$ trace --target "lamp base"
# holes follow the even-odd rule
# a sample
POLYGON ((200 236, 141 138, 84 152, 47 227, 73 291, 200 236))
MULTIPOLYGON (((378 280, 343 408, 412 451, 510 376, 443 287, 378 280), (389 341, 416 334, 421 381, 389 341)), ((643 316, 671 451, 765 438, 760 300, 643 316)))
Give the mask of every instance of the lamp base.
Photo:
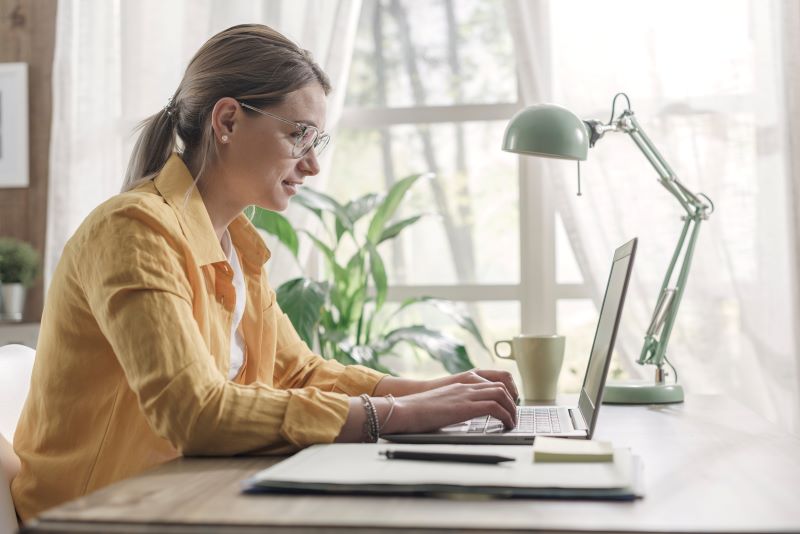
POLYGON ((603 399, 603 404, 623 404, 632 405, 659 404, 680 403, 684 401, 684 391, 680 384, 659 385, 652 382, 626 382, 622 383, 608 383, 605 388, 603 399))

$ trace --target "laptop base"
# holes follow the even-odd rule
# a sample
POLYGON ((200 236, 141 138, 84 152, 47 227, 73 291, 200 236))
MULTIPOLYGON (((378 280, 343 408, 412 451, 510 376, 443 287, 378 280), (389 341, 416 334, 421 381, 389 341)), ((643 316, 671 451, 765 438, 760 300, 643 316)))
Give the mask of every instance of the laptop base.
POLYGON ((460 433, 453 433, 399 434, 380 436, 388 441, 398 443, 429 444, 468 444, 491 445, 531 445, 537 435, 573 439, 587 439, 587 431, 575 431, 575 434, 539 434, 535 435, 527 434, 516 434, 506 433, 471 435, 460 433))

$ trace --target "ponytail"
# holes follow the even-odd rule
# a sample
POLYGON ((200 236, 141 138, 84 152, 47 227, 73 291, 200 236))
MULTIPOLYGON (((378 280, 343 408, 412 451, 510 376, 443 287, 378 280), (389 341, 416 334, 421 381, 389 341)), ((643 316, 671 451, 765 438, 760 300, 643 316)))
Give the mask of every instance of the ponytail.
POLYGON ((147 118, 138 125, 135 131, 141 131, 132 152, 121 191, 125 192, 133 189, 141 183, 153 178, 163 167, 176 147, 174 113, 174 103, 172 108, 168 107, 147 118))

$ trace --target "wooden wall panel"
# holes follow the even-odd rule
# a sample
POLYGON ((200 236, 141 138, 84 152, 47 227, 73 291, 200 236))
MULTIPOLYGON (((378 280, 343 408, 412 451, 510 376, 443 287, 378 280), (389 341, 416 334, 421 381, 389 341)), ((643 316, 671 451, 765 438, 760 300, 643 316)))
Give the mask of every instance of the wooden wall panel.
MULTIPOLYGON (((28 241, 41 253, 44 247, 46 220, 48 165, 52 103, 51 80, 53 56, 55 40, 56 0, 0 0, 0 62, 26 62, 29 66, 29 138, 30 170, 29 187, 14 189, 0 188, 0 236, 9 236, 28 241)), ((35 286, 29 291, 25 315, 25 321, 40 321, 43 301, 41 275, 35 286)))

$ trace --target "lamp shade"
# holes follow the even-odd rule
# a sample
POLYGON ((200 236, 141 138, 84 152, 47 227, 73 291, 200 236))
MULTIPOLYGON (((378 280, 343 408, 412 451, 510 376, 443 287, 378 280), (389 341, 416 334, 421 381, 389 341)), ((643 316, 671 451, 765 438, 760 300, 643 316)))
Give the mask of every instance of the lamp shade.
POLYGON ((588 133, 582 120, 566 108, 552 104, 541 104, 528 107, 515 114, 506 127, 502 149, 509 152, 546 157, 575 160, 586 160, 589 146, 588 133))

